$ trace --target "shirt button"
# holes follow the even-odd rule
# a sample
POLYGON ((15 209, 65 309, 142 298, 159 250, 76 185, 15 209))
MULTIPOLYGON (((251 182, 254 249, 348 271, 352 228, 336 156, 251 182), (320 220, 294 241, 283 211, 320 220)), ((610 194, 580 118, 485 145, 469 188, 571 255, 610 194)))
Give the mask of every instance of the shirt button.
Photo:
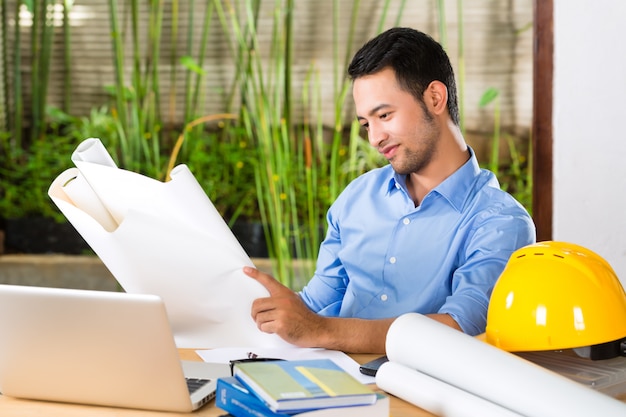
POLYGON ((395 264, 396 263, 396 259, 395 257, 391 257, 389 260, 389 261, 391 264, 395 264))
POLYGON ((382 301, 386 301, 388 298, 389 297, 385 294, 382 294, 380 298, 382 301))
POLYGON ((407 225, 411 222, 409 218, 404 218, 403 220, 403 224, 406 225, 407 225))

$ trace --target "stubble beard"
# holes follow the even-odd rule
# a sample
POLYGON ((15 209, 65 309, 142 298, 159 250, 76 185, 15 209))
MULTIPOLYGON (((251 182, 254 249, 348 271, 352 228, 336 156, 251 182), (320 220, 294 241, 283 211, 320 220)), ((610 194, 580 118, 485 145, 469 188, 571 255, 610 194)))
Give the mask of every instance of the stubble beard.
POLYGON ((440 129, 432 117, 425 115, 423 119, 424 127, 420 133, 414 136, 417 147, 408 148, 404 147, 400 149, 401 153, 389 161, 394 170, 401 175, 408 175, 412 173, 420 173, 429 165, 434 158, 436 153, 440 134, 440 129))
POLYGON ((434 143, 430 142, 422 146, 419 151, 413 151, 408 149, 404 149, 402 161, 390 161, 391 165, 398 174, 403 175, 408 175, 412 173, 418 173, 424 170, 430 163, 433 159, 436 151, 434 143))

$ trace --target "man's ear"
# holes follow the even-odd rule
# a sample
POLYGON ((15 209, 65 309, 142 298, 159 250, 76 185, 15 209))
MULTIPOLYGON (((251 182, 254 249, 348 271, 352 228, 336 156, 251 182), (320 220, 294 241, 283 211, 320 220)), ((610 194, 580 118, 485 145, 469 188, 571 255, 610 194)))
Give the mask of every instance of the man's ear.
POLYGON ((441 82, 436 80, 431 82, 427 88, 424 93, 424 100, 428 107, 431 113, 438 115, 443 114, 447 109, 447 102, 448 96, 447 87, 441 82))

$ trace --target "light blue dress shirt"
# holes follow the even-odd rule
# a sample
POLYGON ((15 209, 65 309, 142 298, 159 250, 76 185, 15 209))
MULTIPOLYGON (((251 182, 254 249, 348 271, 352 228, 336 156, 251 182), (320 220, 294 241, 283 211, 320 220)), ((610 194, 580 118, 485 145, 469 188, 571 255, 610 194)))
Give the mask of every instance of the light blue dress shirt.
POLYGON ((320 248, 315 274, 300 294, 305 303, 314 311, 326 316, 374 319, 396 317, 407 312, 430 313, 447 313, 455 319, 465 333, 475 335, 484 332, 489 298, 494 285, 513 251, 521 247, 535 242, 535 227, 529 214, 512 196, 501 190, 494 174, 480 167, 471 149, 471 157, 464 165, 425 196, 417 208, 406 190, 405 177, 395 174, 390 164, 363 174, 348 185, 327 212, 328 232, 320 248))

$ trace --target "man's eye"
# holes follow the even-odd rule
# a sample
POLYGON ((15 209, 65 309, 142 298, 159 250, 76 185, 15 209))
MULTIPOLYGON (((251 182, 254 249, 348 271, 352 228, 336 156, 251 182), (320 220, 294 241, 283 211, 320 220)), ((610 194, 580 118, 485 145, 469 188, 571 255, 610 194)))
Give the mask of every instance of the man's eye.
POLYGON ((365 123, 361 124, 361 127, 367 130, 369 127, 369 123, 365 123))
POLYGON ((390 113, 384 113, 380 115, 380 119, 384 119, 388 118, 389 114, 390 113))

